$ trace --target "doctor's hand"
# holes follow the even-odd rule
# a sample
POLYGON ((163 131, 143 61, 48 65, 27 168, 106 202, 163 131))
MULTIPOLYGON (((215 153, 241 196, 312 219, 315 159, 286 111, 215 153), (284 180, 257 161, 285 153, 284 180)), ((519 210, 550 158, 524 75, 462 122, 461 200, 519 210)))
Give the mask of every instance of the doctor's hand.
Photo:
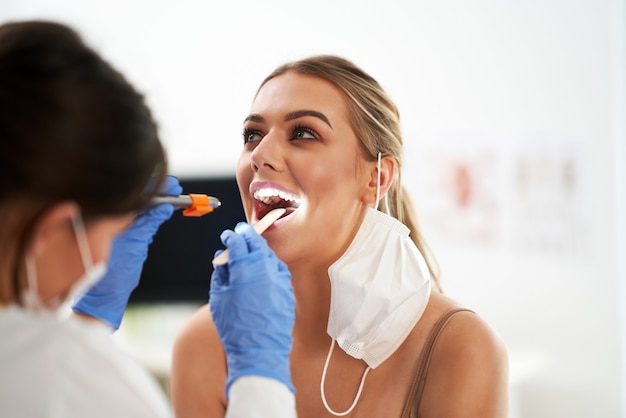
POLYGON ((209 304, 212 317, 227 355, 228 375, 226 389, 227 396, 231 385, 238 377, 255 375, 277 379, 295 393, 291 379, 289 357, 292 345, 292 333, 295 317, 295 300, 291 283, 291 275, 285 265, 268 246, 266 240, 257 233, 249 224, 240 223, 232 230, 222 232, 221 239, 230 252, 228 264, 215 267, 211 281, 209 304))
MULTIPOLYGON (((144 262, 147 258, 149 245, 161 224, 170 218, 175 210, 171 204, 161 204, 150 208, 138 217, 127 230, 118 236, 113 243, 109 260, 107 272, 102 279, 83 295, 79 296, 72 307, 74 312, 94 317, 106 323, 115 330, 119 328, 123 315, 132 292, 138 285, 144 262)), ((178 196, 182 193, 182 189, 176 177, 168 176, 162 188, 161 194, 166 195, 178 196)))

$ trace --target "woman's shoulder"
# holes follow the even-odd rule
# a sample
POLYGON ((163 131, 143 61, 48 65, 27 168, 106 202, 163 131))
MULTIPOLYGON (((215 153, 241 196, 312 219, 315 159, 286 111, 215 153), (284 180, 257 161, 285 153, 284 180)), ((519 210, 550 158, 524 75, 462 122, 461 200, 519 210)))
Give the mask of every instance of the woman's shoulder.
POLYGON ((181 327, 178 332, 176 339, 177 342, 198 342, 198 340, 206 339, 210 339, 213 333, 216 333, 215 327, 213 323, 212 317, 207 303, 199 308, 183 322, 181 327))
POLYGON ((175 338, 173 350, 173 361, 181 361, 185 362, 189 359, 198 357, 207 361, 217 358, 220 360, 224 360, 224 354, 208 305, 203 305, 192 314, 180 327, 175 338))
POLYGON ((170 386, 172 403, 176 416, 193 417, 202 415, 198 411, 209 412, 215 416, 223 415, 226 402, 225 393, 226 369, 226 361, 225 354, 210 313, 208 305, 204 305, 191 315, 183 324, 179 330, 175 339, 172 352, 172 365, 170 386), (204 388, 199 393, 198 388, 204 388), (204 396, 197 396, 201 392, 204 396))
POLYGON ((430 306, 432 321, 431 332, 437 323, 444 324, 435 341, 428 376, 427 390, 424 394, 424 408, 433 407, 438 409, 442 407, 441 399, 445 397, 456 401, 446 404, 445 416, 457 416, 455 408, 467 408, 470 404, 477 414, 472 416, 498 417, 505 413, 508 393, 508 356, 506 347, 500 336, 488 322, 473 310, 446 296, 439 293, 432 293, 430 306))
POLYGON ((500 336, 490 324, 474 310, 443 294, 433 292, 428 308, 433 328, 438 324, 442 325, 441 332, 437 340, 438 351, 442 350, 467 352, 474 350, 490 355, 497 354, 506 354, 506 348, 500 336))

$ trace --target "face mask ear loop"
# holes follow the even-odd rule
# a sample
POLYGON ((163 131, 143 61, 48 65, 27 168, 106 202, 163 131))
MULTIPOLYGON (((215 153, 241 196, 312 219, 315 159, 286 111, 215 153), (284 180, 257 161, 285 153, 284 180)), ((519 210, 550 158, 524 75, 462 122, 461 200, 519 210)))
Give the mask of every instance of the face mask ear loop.
POLYGON ((93 262, 84 225, 84 223, 80 212, 79 211, 76 217, 72 218, 72 222, 77 240, 79 250, 85 271, 87 271, 93 267, 93 262))
POLYGON ((357 403, 359 399, 364 385, 365 379, 368 373, 371 369, 371 367, 366 367, 361 379, 359 387, 357 393, 353 402, 349 409, 343 412, 337 412, 331 409, 326 400, 324 390, 324 384, 327 370, 329 363, 334 348, 335 342, 334 337, 331 342, 330 348, 325 362, 322 375, 320 387, 321 395, 323 403, 328 412, 336 416, 344 416, 348 414, 353 410, 357 403))
POLYGON ((378 210, 378 206, 380 198, 380 194, 381 174, 381 152, 379 152, 377 156, 377 180, 376 199, 375 210, 378 210))
POLYGON ((32 258, 29 254, 26 254, 25 259, 25 263, 27 279, 27 287, 26 291, 23 291, 22 297, 24 305, 29 309, 38 310, 41 306, 38 291, 38 282, 37 278, 36 269, 34 262, 32 258))
POLYGON ((385 213, 390 216, 391 216, 390 211, 390 209, 388 201, 388 194, 390 193, 386 193, 384 197, 385 205, 385 213))

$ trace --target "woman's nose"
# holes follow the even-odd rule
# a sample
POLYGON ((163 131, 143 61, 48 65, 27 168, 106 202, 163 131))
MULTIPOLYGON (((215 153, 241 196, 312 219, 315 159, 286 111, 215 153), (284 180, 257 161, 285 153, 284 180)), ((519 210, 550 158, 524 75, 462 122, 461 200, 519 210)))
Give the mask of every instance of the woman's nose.
POLYGON ((261 139, 251 153, 250 160, 252 168, 255 172, 266 169, 280 172, 284 169, 284 164, 281 141, 278 135, 270 132, 261 139))

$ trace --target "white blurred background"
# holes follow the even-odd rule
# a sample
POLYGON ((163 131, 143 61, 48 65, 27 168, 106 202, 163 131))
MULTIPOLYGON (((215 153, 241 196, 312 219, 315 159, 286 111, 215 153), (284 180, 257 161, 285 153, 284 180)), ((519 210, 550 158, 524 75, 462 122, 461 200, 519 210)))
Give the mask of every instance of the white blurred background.
MULTIPOLYGON (((486 317, 509 346, 511 361, 511 418, 571 418, 626 417, 626 73, 626 0, 414 0, 322 0, 303 2, 282 0, 217 2, 185 0, 0 0, 0 22, 25 18, 47 18, 70 24, 145 93, 162 128, 174 175, 200 177, 232 175, 241 144, 241 126, 259 82, 276 66, 286 61, 320 53, 340 54, 360 65, 383 85, 401 110, 406 146, 404 179, 414 197, 424 232, 441 266, 445 291, 486 317)), ((166 379, 169 348, 178 323, 195 307, 166 306, 130 312, 118 336, 120 343, 166 379)))

